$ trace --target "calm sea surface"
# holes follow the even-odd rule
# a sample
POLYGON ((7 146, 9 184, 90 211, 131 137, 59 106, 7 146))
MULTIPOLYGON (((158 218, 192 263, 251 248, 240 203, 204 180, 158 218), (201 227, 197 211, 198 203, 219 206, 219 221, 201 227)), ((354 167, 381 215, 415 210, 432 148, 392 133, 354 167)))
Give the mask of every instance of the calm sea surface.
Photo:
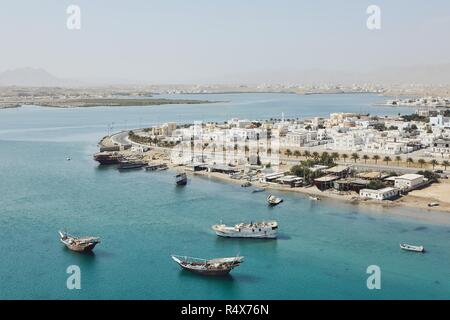
POLYGON ((144 171, 120 173, 113 168, 98 167, 92 159, 99 138, 107 134, 107 125, 112 124, 115 130, 138 127, 167 121, 190 122, 196 120, 223 121, 232 117, 256 119, 281 117, 282 111, 288 119, 327 115, 331 112, 351 111, 381 114, 411 113, 412 109, 376 107, 371 105, 385 99, 374 95, 322 95, 300 96, 289 94, 232 94, 226 95, 191 95, 182 97, 229 101, 210 105, 187 105, 117 108, 63 109, 28 107, 0 111, 0 299, 86 299, 90 298, 109 299, 292 299, 333 298, 341 299, 424 298, 450 299, 450 225, 439 226, 411 219, 395 218, 388 211, 330 201, 314 202, 301 195, 278 192, 286 201, 275 209, 265 206, 266 193, 252 194, 238 186, 198 177, 191 178, 186 188, 175 188, 172 171, 149 173, 144 171), (244 255, 247 260, 228 277, 219 279, 201 277, 183 271, 169 258, 170 254, 212 257, 244 255), (276 218, 280 226, 280 236, 278 240, 257 241, 217 238, 209 227, 223 219, 225 223, 276 218), (103 241, 91 256, 67 251, 58 240, 57 232, 62 227, 75 234, 100 235, 103 241), (67 290, 66 285, 66 267, 77 264, 81 269, 81 290, 67 290), (377 264, 381 269, 381 290, 368 290, 366 286, 366 267, 377 264), (423 244, 428 250, 428 254, 416 254, 399 251, 399 242, 423 244))

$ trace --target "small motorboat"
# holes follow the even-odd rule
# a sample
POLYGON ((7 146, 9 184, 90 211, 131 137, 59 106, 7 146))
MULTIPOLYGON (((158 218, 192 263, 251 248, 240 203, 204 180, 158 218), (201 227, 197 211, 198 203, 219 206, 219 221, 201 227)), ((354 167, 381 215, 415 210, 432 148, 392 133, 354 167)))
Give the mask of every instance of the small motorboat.
POLYGON ((241 183, 241 187, 245 187, 244 188, 252 186, 251 182, 246 182, 242 184, 241 183))
POLYGON ((407 251, 419 252, 423 252, 425 251, 423 246, 417 246, 406 244, 400 244, 400 248, 407 251))
POLYGON ((428 203, 428 207, 435 207, 439 206, 439 203, 433 202, 432 203, 428 203))
POLYGON ((320 201, 321 199, 319 197, 313 196, 309 196, 309 199, 315 201, 320 201))
POLYGON ((195 273, 203 275, 218 276, 224 276, 228 274, 232 270, 243 262, 244 257, 240 256, 225 258, 207 259, 203 259, 184 256, 172 255, 172 259, 180 266, 184 269, 195 273))
POLYGON ((176 184, 179 186, 182 186, 187 184, 187 176, 185 172, 180 172, 182 173, 178 173, 175 177, 176 184))
POLYGON ((66 158, 67 161, 71 161, 71 158, 69 157, 66 158))
POLYGON ((263 192, 267 189, 264 188, 256 188, 252 190, 252 193, 256 193, 263 192))
POLYGON ((270 195, 267 197, 267 201, 270 206, 274 206, 279 204, 283 202, 283 199, 273 196, 275 195, 270 195))
POLYGON ((62 231, 59 231, 60 239, 61 242, 69 249, 73 251, 80 252, 87 252, 92 251, 97 244, 100 243, 100 238, 96 237, 76 237, 71 235, 66 232, 62 231))

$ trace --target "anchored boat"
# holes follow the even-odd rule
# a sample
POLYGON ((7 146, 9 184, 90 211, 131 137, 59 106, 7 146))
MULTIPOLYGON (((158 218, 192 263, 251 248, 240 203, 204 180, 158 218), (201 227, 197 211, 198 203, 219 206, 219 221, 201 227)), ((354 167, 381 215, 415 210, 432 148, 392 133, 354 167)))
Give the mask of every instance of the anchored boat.
POLYGON ((107 165, 120 164, 123 160, 123 156, 116 152, 99 152, 94 155, 94 160, 98 162, 103 165, 107 165))
POLYGON ((179 173, 175 176, 176 184, 179 185, 186 185, 187 183, 187 176, 185 172, 181 172, 183 173, 179 173))
POLYGON ((274 206, 279 204, 283 202, 283 199, 276 197, 272 195, 270 195, 267 197, 267 201, 270 206, 274 206))
POLYGON ((424 247, 422 246, 417 246, 406 244, 400 244, 400 248, 407 251, 420 252, 424 252, 424 247))
POLYGON ((316 201, 320 201, 321 199, 319 197, 313 196, 309 196, 310 200, 316 201))
POLYGON ((239 256, 226 258, 206 259, 196 258, 184 256, 172 255, 172 259, 179 265, 184 269, 203 275, 219 276, 223 276, 229 274, 229 272, 238 266, 243 262, 244 256, 239 256))
POLYGON ((267 189, 264 188, 256 188, 252 190, 252 193, 256 193, 263 192, 267 189))
POLYGON ((265 221, 261 222, 241 223, 234 226, 227 226, 224 224, 217 224, 212 226, 212 228, 218 236, 236 238, 276 238, 277 236, 278 225, 276 221, 270 221, 266 222, 265 221))
POLYGON ((60 239, 61 242, 69 249, 73 251, 82 252, 87 252, 92 251, 97 244, 100 243, 100 238, 96 237, 76 237, 62 231, 59 231, 60 239))

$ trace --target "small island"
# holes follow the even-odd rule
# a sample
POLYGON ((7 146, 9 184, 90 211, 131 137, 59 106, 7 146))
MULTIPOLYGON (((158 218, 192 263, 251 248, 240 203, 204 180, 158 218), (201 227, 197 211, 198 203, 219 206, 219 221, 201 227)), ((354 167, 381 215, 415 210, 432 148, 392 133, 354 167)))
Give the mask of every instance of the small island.
POLYGON ((134 87, 126 88, 119 87, 115 88, 106 87, 96 88, 70 88, 48 87, 17 87, 13 86, 0 88, 0 109, 13 108, 17 108, 26 105, 32 105, 45 107, 64 108, 93 107, 117 107, 140 106, 149 106, 173 104, 200 104, 213 103, 213 101, 204 100, 165 98, 154 97, 156 94, 143 89, 134 87))

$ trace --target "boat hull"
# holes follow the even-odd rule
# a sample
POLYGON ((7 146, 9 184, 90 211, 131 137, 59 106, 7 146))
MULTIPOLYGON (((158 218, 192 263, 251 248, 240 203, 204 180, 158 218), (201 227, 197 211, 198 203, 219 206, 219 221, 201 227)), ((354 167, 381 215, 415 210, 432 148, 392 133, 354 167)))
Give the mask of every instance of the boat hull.
POLYGON ((268 202, 268 205, 271 206, 275 206, 280 204, 284 201, 282 199, 281 201, 273 202, 268 202))
POLYGON ((72 251, 79 252, 90 252, 94 249, 97 244, 98 243, 94 243, 84 246, 81 247, 76 245, 71 245, 63 242, 68 249, 72 251))
POLYGON ((207 276, 228 276, 232 269, 210 270, 205 270, 193 269, 186 266, 180 265, 183 270, 189 271, 196 274, 207 276))
POLYGON ((277 234, 275 233, 254 234, 250 233, 239 232, 235 232, 233 233, 229 232, 215 231, 216 235, 221 237, 232 238, 247 238, 266 239, 273 239, 277 238, 277 234))
POLYGON ((236 267, 243 261, 243 257, 222 258, 207 260, 192 258, 197 261, 187 261, 188 257, 181 258, 180 256, 176 256, 172 255, 172 259, 184 270, 189 271, 196 274, 207 276, 226 276, 236 267))

